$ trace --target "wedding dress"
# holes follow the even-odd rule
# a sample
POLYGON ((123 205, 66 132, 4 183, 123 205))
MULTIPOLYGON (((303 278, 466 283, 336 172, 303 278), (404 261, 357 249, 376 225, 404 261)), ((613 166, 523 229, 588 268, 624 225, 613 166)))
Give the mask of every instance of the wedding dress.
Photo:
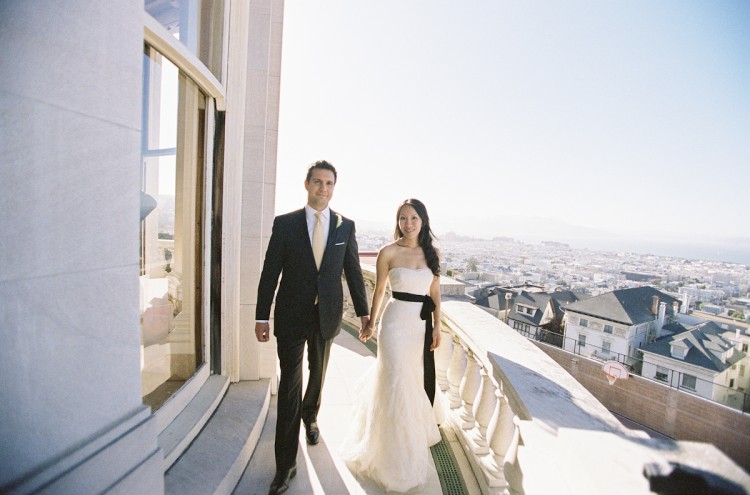
MULTIPOLYGON (((361 381, 355 396, 350 430, 341 450, 342 457, 351 471, 374 480, 387 491, 405 492, 424 487, 430 473, 434 469, 429 448, 441 439, 430 402, 424 389, 423 350, 426 322, 419 317, 422 304, 390 299, 383 314, 377 341, 378 350, 376 362, 361 381)), ((423 295, 428 294, 433 275, 429 269, 394 268, 389 271, 388 277, 393 291, 423 295)))

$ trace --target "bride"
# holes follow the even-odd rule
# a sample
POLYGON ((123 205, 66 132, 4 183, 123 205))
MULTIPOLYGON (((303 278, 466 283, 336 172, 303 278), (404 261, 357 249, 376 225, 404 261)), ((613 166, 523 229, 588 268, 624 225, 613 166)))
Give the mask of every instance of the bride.
POLYGON ((360 332, 360 340, 365 341, 372 336, 385 294, 386 284, 390 281, 393 297, 386 303, 378 334, 376 363, 365 376, 355 400, 351 428, 342 447, 342 456, 351 471, 374 480, 387 491, 405 492, 424 487, 433 468, 429 447, 439 442, 441 438, 424 385, 423 353, 435 350, 440 344, 440 305, 439 256, 432 243, 434 238, 424 204, 417 199, 407 199, 398 207, 394 241, 380 249, 376 263, 376 282, 372 305, 370 324, 360 332), (431 343, 425 333, 432 326, 431 343), (428 351, 424 342, 430 343, 428 351))

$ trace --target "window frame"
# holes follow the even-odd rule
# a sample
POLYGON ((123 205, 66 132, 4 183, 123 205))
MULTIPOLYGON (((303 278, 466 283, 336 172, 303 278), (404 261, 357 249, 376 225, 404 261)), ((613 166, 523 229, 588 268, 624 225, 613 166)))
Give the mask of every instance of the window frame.
POLYGON ((144 34, 144 42, 152 47, 173 63, 181 72, 198 85, 200 89, 204 91, 209 98, 215 101, 216 109, 220 111, 226 110, 226 94, 223 85, 195 54, 190 51, 186 46, 172 36, 160 23, 144 10, 143 14, 144 34))
MULTIPOLYGON (((201 246, 197 247, 202 253, 202 265, 196 267, 196 271, 200 271, 203 282, 201 289, 202 331, 203 345, 203 362, 181 388, 154 413, 159 433, 163 431, 187 406, 194 397, 200 392, 210 376, 214 350, 212 346, 210 322, 211 286, 211 248, 209 244, 211 237, 211 215, 210 206, 213 200, 213 158, 215 123, 215 111, 226 111, 226 94, 224 86, 193 52, 178 40, 173 37, 160 23, 144 10, 142 14, 144 34, 143 43, 150 46, 177 67, 178 71, 193 82, 206 96, 204 157, 203 166, 203 210, 199 218, 203 229, 201 246)), ((226 46, 228 33, 225 28, 222 43, 226 46)), ((224 9, 225 23, 228 22, 229 9, 224 9)), ((222 70, 222 78, 226 81, 226 70, 222 70)))
POLYGON ((697 383, 697 377, 686 373, 682 373, 680 380, 680 388, 684 388, 684 389, 692 391, 696 391, 697 383), (692 386, 685 382, 690 379, 694 382, 692 386))
POLYGON ((656 367, 655 376, 654 376, 656 380, 668 383, 669 379, 669 369, 658 365, 656 367))

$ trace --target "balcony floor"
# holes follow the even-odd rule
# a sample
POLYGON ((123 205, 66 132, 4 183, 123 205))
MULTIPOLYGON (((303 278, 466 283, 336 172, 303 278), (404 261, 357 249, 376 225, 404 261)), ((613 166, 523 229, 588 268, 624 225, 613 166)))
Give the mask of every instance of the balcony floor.
MULTIPOLYGON (((375 360, 373 353, 349 333, 343 331, 336 338, 332 347, 318 422, 321 432, 320 444, 313 446, 307 446, 302 428, 297 459, 298 472, 287 493, 291 495, 312 494, 381 494, 386 493, 369 479, 355 477, 348 469, 338 455, 338 449, 346 434, 353 390, 358 380, 375 360)), ((276 419, 276 396, 272 396, 268 415, 258 444, 243 475, 233 493, 237 495, 266 495, 275 472, 274 451, 274 435, 276 419)), ((452 464, 447 470, 465 474, 459 482, 462 486, 457 491, 455 481, 443 479, 443 484, 437 471, 431 476, 425 489, 417 493, 433 495, 444 494, 443 485, 447 485, 446 494, 480 493, 470 467, 453 433, 449 430, 442 430, 444 440, 441 445, 450 450, 449 457, 452 464)), ((441 460, 440 472, 445 472, 445 461, 441 460)))

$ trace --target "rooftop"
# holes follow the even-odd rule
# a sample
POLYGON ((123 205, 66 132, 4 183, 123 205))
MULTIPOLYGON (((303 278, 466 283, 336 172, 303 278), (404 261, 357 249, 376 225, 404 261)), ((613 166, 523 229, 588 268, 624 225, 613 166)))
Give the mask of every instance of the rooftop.
MULTIPOLYGON (((711 479, 727 483, 739 493, 749 493, 750 477, 736 462, 712 444, 698 441, 676 441, 662 435, 649 436, 634 423, 612 413, 553 356, 565 352, 557 348, 552 354, 459 296, 443 296, 443 340, 435 355, 438 386, 436 405, 443 441, 432 449, 437 469, 424 494, 521 494, 531 495, 600 493, 603 486, 610 494, 652 494, 644 469, 667 473, 676 464, 711 479)), ((269 381, 232 383, 223 401, 203 431, 209 433, 205 443, 202 432, 166 475, 167 492, 180 495, 206 493, 265 494, 274 474, 275 397, 271 395, 269 381), (228 475, 207 490, 198 485, 210 476, 217 479, 215 454, 232 450, 240 452, 230 464, 236 475, 228 475), (201 455, 191 455, 192 448, 203 448, 201 455), (249 408, 254 419, 247 421, 249 408)), ((359 342, 351 333, 343 332, 334 340, 319 420, 322 443, 308 448, 301 431, 297 476, 290 486, 289 494, 383 494, 370 480, 354 476, 339 459, 338 448, 346 433, 353 392, 359 378, 374 361, 372 347, 359 342)), ((564 358, 580 371, 587 366, 606 384, 600 365, 589 363, 583 355, 564 358)), ((747 416, 725 408, 737 426, 734 436, 744 439, 747 416)), ((604 390, 616 402, 633 400, 619 384, 604 390)), ((363 265, 367 284, 372 284, 375 277, 371 266, 363 265)), ((344 316, 354 329, 358 320, 349 309, 344 316)), ((741 441, 739 457, 747 454, 747 442, 741 441)), ((453 284, 446 280, 445 292, 450 293, 453 284)), ((637 386, 637 376, 625 381, 637 386)))

